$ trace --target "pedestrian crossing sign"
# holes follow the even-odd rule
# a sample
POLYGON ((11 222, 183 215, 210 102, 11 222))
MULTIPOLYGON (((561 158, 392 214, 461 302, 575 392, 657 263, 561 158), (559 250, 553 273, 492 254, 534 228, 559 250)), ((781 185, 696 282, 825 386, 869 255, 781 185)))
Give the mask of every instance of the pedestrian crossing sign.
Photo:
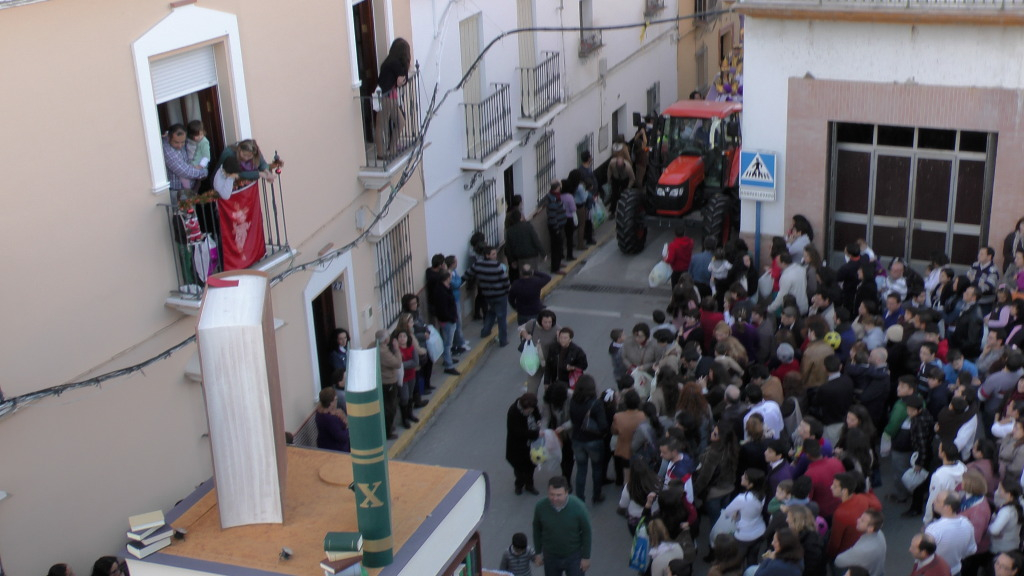
POLYGON ((739 193, 741 199, 765 201, 776 201, 776 154, 768 152, 748 151, 740 151, 740 162, 739 193))

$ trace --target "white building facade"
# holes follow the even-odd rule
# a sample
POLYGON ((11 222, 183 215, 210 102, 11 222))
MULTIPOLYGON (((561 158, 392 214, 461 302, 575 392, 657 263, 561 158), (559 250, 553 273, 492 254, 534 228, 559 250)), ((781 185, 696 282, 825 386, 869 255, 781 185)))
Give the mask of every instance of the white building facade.
MULTIPOLYGON (((914 1, 895 10, 886 3, 830 1, 799 3, 745 0, 738 5, 745 18, 744 149, 777 152, 777 200, 761 206, 760 239, 786 234, 793 214, 805 214, 816 229, 815 243, 834 264, 848 242, 864 237, 881 257, 909 257, 921 270, 935 250, 946 253, 956 265, 971 264, 980 246, 991 245, 1000 255, 1003 240, 1024 212, 1024 198, 1019 194, 1022 114, 1019 104, 1024 93, 1024 5, 982 3, 938 5, 914 1)), ((743 201, 741 229, 748 238, 757 230, 755 202, 743 201)))
POLYGON ((610 157, 612 140, 621 133, 628 141, 634 134, 633 113, 649 114, 676 100, 677 72, 675 64, 679 32, 673 21, 642 28, 644 20, 671 19, 678 13, 675 1, 631 0, 626 2, 507 0, 499 2, 411 1, 413 55, 419 63, 425 110, 435 84, 439 97, 457 85, 479 55, 483 56, 462 89, 454 91, 438 110, 429 127, 423 166, 427 225, 428 253, 465 254, 472 231, 481 229, 492 243, 501 244, 507 200, 520 193, 527 219, 533 217, 551 179, 562 179, 578 165, 580 150, 590 149, 596 168, 610 157), (627 24, 639 25, 616 30, 582 30, 578 29, 627 24), (543 28, 551 30, 510 33, 517 28, 543 28))

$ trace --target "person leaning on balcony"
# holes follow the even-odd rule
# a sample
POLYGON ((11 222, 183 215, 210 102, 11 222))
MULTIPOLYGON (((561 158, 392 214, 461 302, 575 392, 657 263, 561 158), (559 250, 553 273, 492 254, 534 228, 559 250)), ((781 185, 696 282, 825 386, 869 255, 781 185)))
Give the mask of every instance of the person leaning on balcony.
POLYGON ((193 190, 191 182, 200 180, 206 177, 208 173, 207 168, 192 165, 186 149, 187 133, 184 125, 179 123, 169 127, 167 134, 163 139, 163 150, 169 185, 171 203, 175 205, 193 190), (190 183, 186 185, 183 179, 190 183))
POLYGON ((218 166, 222 165, 231 158, 236 158, 241 169, 236 178, 242 180, 254 181, 262 178, 272 182, 276 177, 274 170, 283 166, 284 162, 276 157, 271 165, 267 163, 256 141, 252 139, 245 139, 233 145, 226 147, 219 157, 218 166))
POLYGON ((404 122, 404 113, 400 106, 398 90, 407 83, 411 60, 411 46, 404 38, 396 38, 391 45, 388 55, 382 63, 378 77, 378 86, 381 92, 381 108, 376 117, 375 134, 376 151, 378 158, 391 157, 396 153, 398 135, 404 122))

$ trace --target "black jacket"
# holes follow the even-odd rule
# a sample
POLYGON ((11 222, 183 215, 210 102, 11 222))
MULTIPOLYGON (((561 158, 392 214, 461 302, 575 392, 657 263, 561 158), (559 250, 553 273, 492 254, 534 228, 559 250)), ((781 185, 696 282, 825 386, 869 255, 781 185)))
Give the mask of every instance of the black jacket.
POLYGON ((973 304, 961 312, 954 325, 955 329, 949 337, 949 346, 960 349, 966 359, 975 359, 981 354, 982 336, 984 322, 978 304, 973 304))
POLYGON ((545 375, 546 382, 552 382, 559 381, 569 383, 569 373, 566 368, 568 364, 585 371, 588 366, 587 356, 579 346, 572 342, 563 350, 560 344, 556 341, 549 346, 546 352, 545 375))

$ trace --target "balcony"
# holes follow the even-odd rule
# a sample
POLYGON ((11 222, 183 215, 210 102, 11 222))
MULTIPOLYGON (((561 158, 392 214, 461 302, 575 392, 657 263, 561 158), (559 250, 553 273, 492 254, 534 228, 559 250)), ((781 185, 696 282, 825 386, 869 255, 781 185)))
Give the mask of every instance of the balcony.
POLYGON ((471 170, 486 170, 498 156, 503 156, 496 153, 505 148, 512 148, 512 117, 510 97, 510 84, 495 84, 495 91, 480 103, 465 103, 466 137, 467 151, 463 168, 471 170))
MULTIPOLYGON (((741 13, 771 18, 830 20, 839 15, 845 20, 851 21, 926 24, 992 25, 1000 26, 1024 25, 1024 0, 738 0, 738 8, 741 13)), ((699 6, 701 0, 696 0, 699 6)))
POLYGON ((717 17, 706 13, 718 10, 718 0, 695 0, 695 6, 694 10, 695 14, 695 22, 700 25, 704 25, 713 21, 717 17))
POLYGON ((521 107, 520 118, 517 122, 517 126, 523 128, 537 128, 545 125, 557 112, 562 101, 563 88, 562 83, 560 61, 560 52, 543 52, 544 60, 534 68, 519 68, 521 84, 521 107))
POLYGON ((603 47, 602 34, 600 30, 581 31, 580 46, 578 55, 581 60, 589 57, 603 47))
POLYGON ((646 19, 656 15, 665 9, 665 4, 664 0, 646 0, 644 15, 646 19))
POLYGON ((405 84, 388 94, 376 94, 359 97, 362 118, 365 149, 365 166, 360 171, 360 178, 367 187, 377 189, 384 185, 381 181, 385 182, 400 168, 419 135, 420 108, 417 63, 416 71, 409 76, 405 84))
MULTIPOLYGON (((170 307, 191 314, 197 315, 207 277, 215 273, 238 268, 225 266, 224 234, 231 231, 222 231, 220 217, 222 202, 214 191, 200 196, 193 206, 187 209, 184 205, 161 204, 165 211, 168 227, 168 246, 175 269, 176 283, 165 303, 170 307)), ((251 233, 251 226, 259 223, 263 233, 263 253, 259 256, 259 246, 253 247, 249 255, 257 258, 247 268, 267 271, 295 255, 289 246, 283 200, 283 189, 279 179, 273 182, 259 180, 256 204, 259 220, 253 219, 248 230, 241 230, 240 234, 251 233)))

